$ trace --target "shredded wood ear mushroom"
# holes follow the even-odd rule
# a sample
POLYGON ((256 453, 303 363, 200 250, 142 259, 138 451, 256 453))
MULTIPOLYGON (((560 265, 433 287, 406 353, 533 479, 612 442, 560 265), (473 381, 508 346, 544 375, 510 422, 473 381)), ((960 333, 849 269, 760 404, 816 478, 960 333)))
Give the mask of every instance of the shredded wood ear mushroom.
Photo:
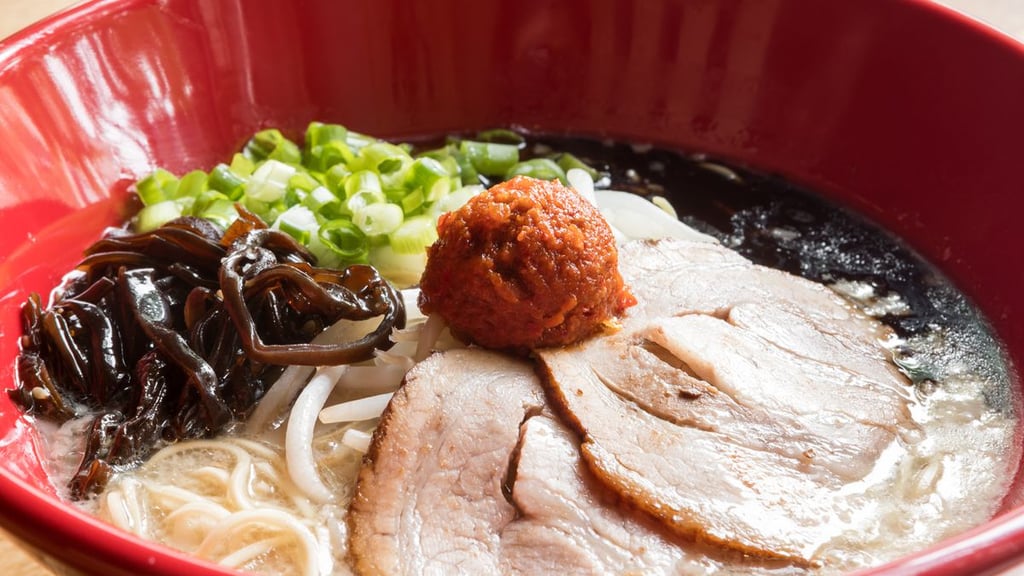
POLYGON ((89 427, 84 457, 69 487, 73 497, 82 498, 101 489, 115 470, 135 466, 165 441, 214 436, 233 421, 245 418, 287 364, 344 364, 369 359, 376 348, 390 348, 389 333, 406 322, 402 296, 368 266, 357 265, 340 271, 318 268, 312 255, 284 233, 268 229, 259 219, 238 208, 242 215, 226 233, 205 219, 183 218, 144 234, 114 233, 90 247, 77 269, 82 273, 69 281, 51 308, 45 311, 37 294, 23 308, 24 335, 18 363, 19 386, 10 395, 31 414, 61 422, 89 413, 96 414, 89 427), (309 342, 325 328, 343 319, 355 321, 381 317, 378 328, 348 343, 326 345, 309 342))

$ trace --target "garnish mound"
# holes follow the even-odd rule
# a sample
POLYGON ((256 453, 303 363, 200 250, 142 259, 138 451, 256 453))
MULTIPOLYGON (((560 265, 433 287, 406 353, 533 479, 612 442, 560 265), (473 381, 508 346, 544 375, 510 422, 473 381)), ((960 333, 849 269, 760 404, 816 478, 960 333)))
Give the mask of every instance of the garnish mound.
POLYGON ((618 271, 618 253, 611 229, 597 208, 574 190, 556 182, 518 176, 477 195, 458 210, 442 215, 438 223, 438 240, 428 248, 428 262, 421 280, 420 308, 427 314, 437 314, 446 320, 455 335, 468 342, 495 349, 520 350, 571 344, 592 334, 636 302, 618 271))

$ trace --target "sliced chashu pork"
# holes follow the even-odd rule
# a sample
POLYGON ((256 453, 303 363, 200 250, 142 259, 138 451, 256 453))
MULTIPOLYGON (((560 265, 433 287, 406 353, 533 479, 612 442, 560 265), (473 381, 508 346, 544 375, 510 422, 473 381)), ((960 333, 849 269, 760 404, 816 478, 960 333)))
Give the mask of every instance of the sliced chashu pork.
POLYGON ((704 314, 729 319, 731 323, 748 329, 782 347, 824 362, 838 364, 875 379, 902 381, 903 377, 879 343, 889 336, 890 329, 856 310, 831 289, 817 283, 777 270, 753 264, 736 252, 718 244, 667 239, 658 241, 630 242, 620 247, 620 272, 640 303, 628 312, 632 321, 692 314, 704 314))
MULTIPOLYGON (((705 574, 737 557, 678 538, 646 515, 631 510, 591 475, 580 459, 578 442, 574 434, 545 408, 542 390, 530 363, 474 348, 436 354, 415 367, 391 404, 377 432, 359 480, 349 516, 351 556, 358 572, 367 574, 705 574)), ((778 571, 780 567, 761 562, 762 567, 778 571)))
POLYGON ((565 418, 581 435, 583 456, 594 473, 629 502, 653 514, 674 531, 748 553, 813 564, 817 550, 841 529, 842 504, 834 496, 843 485, 864 477, 897 435, 912 428, 903 378, 891 366, 878 340, 887 334, 880 324, 856 311, 827 288, 784 273, 756 266, 728 249, 712 244, 664 240, 627 244, 620 253, 621 272, 640 302, 617 334, 590 339, 578 346, 538 351, 551 396, 565 418))
POLYGON ((529 364, 496 354, 474 350, 455 350, 423 360, 407 375, 405 384, 394 396, 374 434, 371 447, 359 475, 349 514, 350 552, 358 574, 495 574, 500 567, 500 531, 517 517, 515 508, 503 495, 511 455, 518 442, 522 421, 544 409, 544 398, 529 364))

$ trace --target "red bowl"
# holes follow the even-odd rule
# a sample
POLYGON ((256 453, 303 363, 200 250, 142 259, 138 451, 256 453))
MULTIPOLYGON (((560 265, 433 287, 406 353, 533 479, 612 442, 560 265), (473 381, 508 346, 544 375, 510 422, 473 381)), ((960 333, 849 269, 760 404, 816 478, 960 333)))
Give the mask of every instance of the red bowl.
MULTIPOLYGON (((311 119, 335 121, 375 135, 398 137, 513 124, 533 129, 640 141, 706 153, 788 177, 883 224, 949 275, 987 316, 1016 366, 1024 365, 1024 235, 1018 234, 1024 199, 1019 169, 1024 129, 1024 49, 1010 39, 923 0, 834 2, 814 0, 520 0, 502 3, 455 0, 425 2, 310 0, 100 0, 64 12, 0 43, 0 315, 0 388, 10 388, 19 332, 18 309, 30 291, 47 292, 105 226, 119 222, 128 183, 158 164, 175 171, 211 166, 234 151, 254 129, 272 125, 298 131, 311 119)), ((227 572, 126 535, 61 503, 40 468, 37 436, 4 394, 0 399, 0 523, 54 564, 96 574, 210 574, 227 572)), ((981 528, 868 574, 982 574, 1024 555, 1024 483, 1018 480, 1007 495, 999 517, 981 528)))

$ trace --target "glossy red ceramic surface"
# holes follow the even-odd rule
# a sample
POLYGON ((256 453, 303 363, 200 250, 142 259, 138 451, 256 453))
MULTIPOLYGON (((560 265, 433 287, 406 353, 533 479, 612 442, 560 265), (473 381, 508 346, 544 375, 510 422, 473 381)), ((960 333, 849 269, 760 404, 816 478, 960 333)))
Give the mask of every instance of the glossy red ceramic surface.
MULTIPOLYGON (((792 178, 886 225, 953 278, 989 317, 1016 367, 1024 363, 1024 236, 1020 235, 1024 193, 1020 172, 1024 126, 1024 50, 1012 41, 924 1, 716 0, 517 0, 513 2, 365 0, 129 0, 90 2, 28 30, 0 44, 0 388, 10 388, 19 332, 18 308, 30 291, 48 291, 102 229, 123 218, 127 183, 157 164, 178 171, 223 160, 257 128, 273 125, 297 132, 311 119, 334 121, 377 135, 397 137, 512 124, 532 129, 648 142, 708 153, 792 178)), ((0 522, 19 538, 66 565, 95 574, 207 574, 216 569, 126 536, 59 503, 39 466, 35 436, 5 396, 0 399, 0 522)), ((1024 491, 1014 486, 998 521, 875 574, 980 574, 1024 553, 1024 491)))

